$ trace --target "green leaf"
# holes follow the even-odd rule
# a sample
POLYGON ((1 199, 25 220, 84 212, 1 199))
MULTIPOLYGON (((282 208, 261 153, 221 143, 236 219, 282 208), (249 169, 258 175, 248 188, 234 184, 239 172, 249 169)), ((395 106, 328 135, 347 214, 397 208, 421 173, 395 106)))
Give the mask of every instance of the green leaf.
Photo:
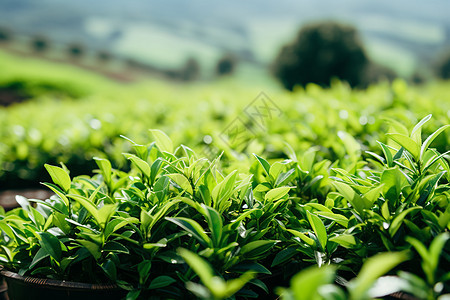
POLYGON ((125 155, 129 161, 130 159, 148 180, 149 179, 151 174, 151 168, 149 164, 145 161, 138 157, 132 154, 125 154, 125 155))
POLYGON ((237 170, 235 170, 224 178, 223 181, 216 185, 213 190, 211 194, 213 201, 213 206, 220 214, 227 208, 225 203, 233 194, 235 190, 235 186, 237 174, 237 170))
POLYGON ((201 226, 195 221, 191 219, 187 218, 177 217, 179 218, 172 218, 166 217, 167 220, 172 222, 181 227, 189 233, 200 242, 203 246, 208 247, 213 247, 211 240, 206 234, 201 226))
POLYGON ((102 265, 101 263, 101 267, 106 274, 111 280, 115 281, 117 278, 117 268, 115 264, 112 260, 108 259, 102 265))
POLYGON ((99 225, 103 228, 105 227, 106 223, 108 223, 110 219, 114 214, 116 210, 117 206, 117 204, 104 204, 98 211, 99 225))
POLYGON ((103 247, 103 251, 105 252, 124 253, 129 254, 129 251, 127 247, 126 247, 122 244, 116 241, 108 241, 103 247))
POLYGON ((84 197, 80 195, 73 194, 69 194, 66 196, 72 199, 73 199, 81 204, 94 218, 97 222, 99 224, 101 224, 101 219, 99 215, 99 213, 96 206, 85 197, 84 197))
POLYGON ((166 174, 165 176, 169 177, 172 181, 176 183, 181 189, 192 195, 193 193, 192 187, 190 183, 186 177, 184 175, 176 173, 172 173, 174 174, 166 174))
POLYGON ((342 246, 346 248, 353 248, 356 244, 357 246, 357 242, 354 236, 349 234, 339 234, 341 235, 334 236, 330 238, 329 237, 329 241, 337 243, 342 246))
POLYGON ((389 200, 394 205, 398 202, 400 194, 402 190, 407 184, 407 179, 399 169, 395 167, 396 168, 384 169, 381 175, 380 181, 383 186, 382 188, 382 192, 385 198, 389 200))
POLYGON ((96 162, 102 173, 105 182, 109 183, 111 180, 112 171, 112 167, 110 162, 109 160, 96 157, 94 157, 94 159, 96 162))
POLYGON ((291 287, 295 300, 317 300, 322 299, 319 295, 319 287, 332 283, 335 276, 335 271, 334 267, 330 266, 325 266, 320 268, 313 266, 305 269, 291 278, 291 287))
POLYGON ((368 291, 378 278, 399 264, 408 259, 408 255, 404 252, 387 252, 385 253, 380 253, 374 256, 369 258, 363 265, 357 277, 356 277, 349 282, 350 299, 353 300, 364 298, 368 291))
POLYGON ((212 279, 214 276, 213 271, 209 264, 198 255, 188 250, 183 248, 178 248, 177 252, 195 272, 206 287, 211 288, 212 286, 212 279))
POLYGON ((66 196, 67 195, 64 195, 62 191, 55 185, 48 183, 42 183, 42 184, 51 189, 54 193, 58 195, 61 200, 63 201, 67 209, 69 206, 69 201, 66 196))
POLYGON ((420 154, 420 146, 414 140, 407 136, 401 134, 395 133, 388 133, 387 136, 404 148, 416 159, 416 162, 419 158, 420 154))
POLYGON ((273 189, 266 193, 265 198, 266 201, 275 201, 280 199, 284 197, 288 193, 291 188, 292 187, 281 187, 273 189))
POLYGON ((431 119, 432 115, 430 114, 425 117, 417 124, 416 124, 411 133, 410 137, 419 145, 423 144, 422 143, 421 135, 422 131, 422 128, 425 123, 431 119))
POLYGON ((275 187, 278 187, 286 184, 290 181, 295 177, 295 169, 291 169, 284 173, 281 173, 277 178, 275 183, 275 187))
POLYGON ((224 293, 216 293, 213 289, 213 293, 217 294, 215 295, 222 298, 225 299, 230 297, 236 293, 244 287, 244 285, 255 277, 253 272, 246 272, 238 278, 232 279, 227 281, 224 293))
POLYGON ((81 244, 81 246, 87 249, 92 255, 96 260, 99 260, 101 256, 101 250, 99 245, 93 242, 86 240, 77 239, 76 242, 80 244, 81 244))
POLYGON ((299 238, 303 241, 310 246, 315 246, 315 241, 309 237, 308 238, 305 234, 295 230, 289 229, 286 230, 295 236, 299 238))
POLYGON ((327 234, 326 229, 321 219, 317 216, 307 211, 307 216, 308 220, 316 235, 321 245, 323 250, 327 249, 326 248, 327 240, 327 234))
POLYGON ((161 276, 159 276, 152 280, 149 286, 148 287, 149 290, 153 289, 157 289, 165 287, 170 285, 175 282, 176 282, 176 280, 169 276, 163 275, 161 276))
POLYGON ((297 247, 289 247, 287 248, 282 250, 278 252, 272 262, 271 267, 273 267, 284 263, 288 261, 294 256, 299 253, 298 252, 297 247))
POLYGON ((50 175, 54 183, 58 185, 62 188, 64 192, 68 192, 71 186, 71 180, 69 174, 63 169, 59 167, 50 165, 46 164, 44 165, 47 171, 50 175))
POLYGON ((364 210, 369 208, 371 207, 366 207, 366 206, 363 200, 360 195, 359 195, 348 185, 344 183, 336 181, 337 182, 333 182, 333 184, 337 189, 342 196, 348 201, 357 212, 361 215, 363 214, 364 210))
POLYGON ((348 224, 349 220, 344 216, 339 214, 335 214, 331 212, 323 211, 318 211, 314 213, 325 218, 332 220, 346 228, 348 227, 348 224))
POLYGON ((271 249, 278 241, 274 240, 258 240, 245 244, 241 249, 241 254, 247 259, 255 259, 262 255, 271 249))
POLYGON ((212 236, 213 242, 216 248, 220 247, 220 242, 222 238, 222 232, 223 224, 221 215, 215 210, 212 208, 203 204, 201 205, 205 211, 205 216, 207 220, 212 236))
POLYGON ((30 270, 34 268, 39 262, 50 255, 44 248, 40 248, 33 258, 33 259, 29 267, 30 270))
POLYGON ((256 158, 260 164, 262 166, 263 170, 268 177, 270 173, 270 164, 263 158, 254 153, 253 154, 256 158))
POLYGON ((403 211, 397 216, 395 217, 390 225, 389 229, 389 233, 392 238, 398 230, 402 224, 404 219, 407 215, 408 214, 413 211, 422 209, 423 208, 419 206, 415 206, 407 209, 403 211))
POLYGON ((41 246, 45 251, 47 253, 58 262, 60 261, 62 253, 61 245, 59 239, 55 236, 47 232, 44 232, 39 234, 41 238, 40 242, 39 242, 41 246))
POLYGON ((173 144, 171 140, 165 133, 160 130, 154 129, 150 129, 150 131, 154 138, 156 142, 157 147, 162 151, 165 151, 171 153, 173 152, 173 144))
POLYGON ((424 142, 420 150, 420 159, 422 160, 424 154, 428 148, 437 136, 442 132, 449 127, 450 127, 450 125, 445 125, 441 127, 429 136, 424 142))

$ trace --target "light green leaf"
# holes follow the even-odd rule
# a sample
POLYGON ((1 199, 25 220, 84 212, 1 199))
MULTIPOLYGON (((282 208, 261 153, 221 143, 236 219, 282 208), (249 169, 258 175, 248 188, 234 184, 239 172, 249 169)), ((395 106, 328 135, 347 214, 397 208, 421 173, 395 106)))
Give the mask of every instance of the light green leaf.
POLYGON ((68 192, 71 186, 71 180, 69 174, 63 169, 59 167, 50 165, 46 164, 44 165, 47 171, 50 175, 54 183, 58 185, 62 188, 64 192, 68 192))
POLYGON ((324 285, 332 283, 335 276, 335 271, 334 267, 330 266, 326 266, 319 268, 315 266, 306 268, 299 273, 292 277, 291 282, 291 286, 294 297, 295 300, 317 300, 322 299, 319 295, 319 288, 324 285))
POLYGON ((430 114, 425 117, 417 124, 415 126, 412 131, 410 136, 412 140, 413 140, 419 145, 423 144, 422 143, 421 135, 422 131, 422 128, 425 123, 431 119, 432 115, 430 114))
POLYGON ((402 224, 404 219, 407 215, 408 214, 413 211, 422 209, 422 207, 418 206, 414 206, 416 207, 411 207, 403 211, 397 216, 395 217, 390 225, 389 229, 389 233, 392 238, 398 230, 402 224))
POLYGON ((305 234, 295 230, 289 229, 286 230, 295 236, 299 238, 303 241, 310 246, 315 246, 315 241, 309 237, 308 238, 305 234))
POLYGON ((420 159, 422 160, 424 154, 428 148, 437 136, 442 132, 449 127, 450 127, 450 125, 445 125, 441 127, 433 133, 424 141, 420 150, 420 159))
POLYGON ((184 175, 176 173, 172 173, 174 174, 166 174, 165 176, 169 177, 169 178, 179 186, 180 186, 182 190, 184 190, 188 193, 192 195, 193 193, 192 187, 190 183, 186 177, 184 175))
POLYGON ((307 216, 308 220, 316 235, 321 245, 323 250, 327 249, 326 248, 327 240, 327 234, 326 229, 321 219, 317 216, 307 211, 307 216))
POLYGON ((172 218, 166 217, 166 219, 172 222, 181 227, 189 233, 200 242, 203 246, 208 247, 213 247, 211 240, 206 234, 201 226, 195 221, 191 219, 187 218, 177 217, 179 218, 172 218))
POLYGON ((131 160, 147 179, 149 179, 151 174, 151 168, 149 164, 145 161, 138 157, 132 154, 124 154, 127 158, 127 159, 131 160))
POLYGON ((346 228, 348 227, 348 224, 349 220, 344 216, 339 214, 335 214, 331 212, 323 211, 316 211, 315 214, 331 220, 332 220, 346 228))
POLYGON ((262 166, 263 170, 268 177, 270 173, 270 164, 263 158, 254 153, 253 154, 257 159, 261 166, 262 166))
POLYGON ((99 215, 99 213, 96 206, 85 197, 84 197, 80 195, 73 194, 69 194, 66 196, 72 199, 73 199, 81 204, 94 218, 97 222, 99 224, 101 223, 101 219, 99 215))
POLYGON ((292 187, 281 187, 273 189, 266 193, 265 198, 266 201, 274 201, 278 200, 282 198, 288 193, 291 188, 292 187))
POLYGON ((101 171, 104 178, 105 182, 109 183, 111 180, 112 171, 112 167, 110 162, 109 160, 96 157, 94 157, 94 159, 96 162, 101 171))
POLYGON ((210 289, 213 284, 212 279, 214 276, 212 269, 207 262, 198 255, 188 250, 183 248, 178 248, 177 252, 195 272, 206 287, 210 289))
POLYGON ((224 178, 223 181, 216 185, 212 191, 211 195, 213 200, 213 207, 220 213, 222 213, 225 207, 223 203, 229 199, 233 194, 235 190, 235 186, 237 175, 237 171, 235 170, 224 178))
POLYGON ((401 134, 393 133, 388 133, 387 136, 404 148, 417 160, 419 159, 420 153, 420 146, 414 140, 407 136, 401 134))
POLYGON ((89 251, 96 260, 99 260, 101 256, 101 250, 99 245, 91 241, 78 239, 78 240, 75 241, 80 244, 89 251))
POLYGON ((403 252, 387 252, 385 253, 380 253, 374 256, 369 258, 363 265, 357 277, 349 282, 350 299, 353 300, 364 298, 368 291, 378 278, 408 258, 407 254, 403 252))
POLYGON ((209 227, 212 235, 212 237, 215 247, 220 247, 220 242, 222 238, 222 232, 223 224, 221 215, 215 210, 212 208, 203 204, 201 206, 203 207, 208 224, 209 227))
POLYGON ((348 201, 349 201, 353 208, 361 215, 363 214, 364 209, 372 208, 370 207, 366 207, 366 206, 363 200, 360 195, 359 195, 348 185, 344 183, 336 181, 337 182, 333 182, 333 184, 337 189, 340 194, 348 201))
POLYGON ((337 243, 346 248, 351 248, 357 244, 357 242, 354 236, 349 234, 342 234, 329 238, 329 241, 337 243))
POLYGON ((173 144, 171 140, 165 133, 160 130, 154 129, 150 129, 150 131, 154 138, 156 142, 157 147, 162 151, 165 151, 171 153, 173 152, 173 144))

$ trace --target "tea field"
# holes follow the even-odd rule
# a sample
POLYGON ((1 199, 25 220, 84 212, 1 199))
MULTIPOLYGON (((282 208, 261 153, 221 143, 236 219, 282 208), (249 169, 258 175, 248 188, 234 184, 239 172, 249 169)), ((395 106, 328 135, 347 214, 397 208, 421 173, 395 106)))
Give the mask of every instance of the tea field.
POLYGON ((336 80, 329 90, 312 84, 289 93, 272 86, 266 89, 232 80, 188 84, 147 81, 125 84, 112 82, 80 70, 68 71, 57 65, 42 65, 36 61, 20 62, 0 57, 0 67, 10 70, 0 75, 0 87, 17 86, 32 99, 0 108, 0 189, 36 186, 43 182, 58 195, 44 201, 23 199, 19 202, 25 211, 0 212, 1 243, 0 262, 23 274, 61 279, 81 279, 77 274, 91 260, 93 277, 115 282, 128 292, 129 299, 136 299, 151 292, 162 297, 181 298, 185 295, 208 299, 271 297, 281 295, 283 299, 366 299, 397 295, 413 296, 417 299, 449 299, 449 220, 450 83, 436 82, 421 86, 410 86, 402 80, 374 85, 365 90, 355 90, 336 80), (90 250, 84 254, 76 252, 82 245, 90 250), (19 251, 28 248, 28 259, 19 251), (39 262, 32 258, 40 251, 39 262))

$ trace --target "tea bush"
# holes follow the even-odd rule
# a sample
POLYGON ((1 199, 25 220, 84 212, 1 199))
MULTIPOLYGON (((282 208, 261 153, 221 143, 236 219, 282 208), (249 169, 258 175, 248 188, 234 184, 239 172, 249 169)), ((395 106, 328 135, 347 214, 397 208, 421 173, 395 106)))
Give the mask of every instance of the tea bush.
POLYGON ((366 153, 372 158, 363 159, 360 150, 342 164, 325 160, 317 161, 314 150, 286 153, 287 158, 268 161, 255 153, 247 170, 223 171, 220 156, 209 160, 183 144, 175 148, 171 139, 160 130, 150 130, 154 143, 141 144, 128 139, 134 153, 124 153, 125 158, 131 162, 131 171, 125 172, 115 169, 107 159, 95 158, 97 175, 72 177, 65 167, 45 166, 55 184, 45 183, 56 195, 44 201, 17 197, 22 208, 0 213, 1 242, 0 263, 22 275, 94 282, 112 281, 128 291, 128 299, 152 296, 167 297, 179 299, 189 297, 213 299, 266 297, 278 293, 285 299, 364 299, 384 296, 397 292, 406 292, 420 299, 435 299, 448 293, 448 246, 450 224, 448 151, 440 154, 432 145, 450 126, 444 125, 422 139, 422 128, 432 119, 429 114, 410 130, 395 121, 388 135, 390 145, 378 141, 379 151, 366 153), (291 289, 277 290, 291 281, 291 289))

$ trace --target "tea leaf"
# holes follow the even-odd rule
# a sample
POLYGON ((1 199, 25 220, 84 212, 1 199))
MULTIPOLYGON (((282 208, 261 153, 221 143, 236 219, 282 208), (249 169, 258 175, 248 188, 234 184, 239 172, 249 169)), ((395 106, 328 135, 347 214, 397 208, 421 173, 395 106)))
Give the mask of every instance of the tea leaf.
POLYGON ((430 135, 424 142, 420 150, 420 159, 422 159, 424 154, 428 148, 437 136, 446 129, 450 127, 450 125, 444 125, 430 135))
POLYGON ((154 138, 156 142, 157 147, 162 151, 165 151, 171 153, 173 152, 173 144, 171 140, 165 133, 160 130, 154 129, 150 129, 150 131, 154 138))
POLYGON ((407 215, 408 214, 413 211, 422 209, 423 208, 419 206, 415 206, 407 209, 403 211, 397 216, 394 218, 389 228, 389 234, 393 237, 400 227, 403 221, 403 220, 407 215))
POLYGON ((68 192, 71 186, 71 180, 69 174, 63 169, 59 167, 50 165, 49 164, 45 164, 44 166, 54 182, 62 188, 64 192, 68 192))
POLYGON ((176 183, 181 189, 192 195, 193 193, 192 187, 190 183, 187 178, 184 175, 180 174, 175 173, 171 174, 166 174, 165 176, 169 177, 172 181, 176 183))
POLYGON ((265 198, 266 201, 274 201, 278 200, 282 198, 288 193, 291 188, 292 187, 281 187, 273 189, 266 193, 265 198))
POLYGON ((59 239, 53 235, 47 232, 44 232, 39 234, 41 238, 40 242, 39 242, 41 246, 45 251, 47 253, 58 262, 60 261, 62 252, 61 247, 61 245, 59 239))
POLYGON ((211 247, 213 246, 211 240, 206 234, 201 226, 195 221, 191 219, 180 217, 176 218, 172 218, 166 217, 167 220, 172 222, 181 227, 188 232, 195 238, 204 246, 207 247, 211 247))
POLYGON ((380 277, 393 268, 404 261, 407 260, 408 256, 405 252, 389 252, 385 253, 379 253, 374 256, 369 258, 363 265, 357 277, 349 282, 350 299, 354 300, 363 298, 367 293, 372 285, 374 284, 378 277, 380 277))
POLYGON ((422 143, 421 134, 423 125, 431 119, 432 116, 433 115, 429 114, 416 124, 413 129, 410 136, 418 145, 421 145, 422 143))
POLYGON ((306 236, 305 234, 295 230, 289 229, 286 230, 295 236, 299 238, 303 241, 310 246, 315 246, 315 244, 316 244, 314 240, 306 236))
POLYGON ((149 290, 153 289, 157 289, 165 287, 170 285, 175 282, 176 282, 176 280, 169 276, 163 275, 161 276, 159 276, 152 280, 149 286, 148 287, 149 290))
POLYGON ((324 285, 328 284, 332 282, 335 276, 335 268, 331 266, 326 266, 319 268, 313 266, 305 269, 291 278, 291 286, 294 297, 297 300, 318 300, 322 298, 319 295, 319 288, 324 285))
POLYGON ((414 140, 407 136, 401 134, 393 133, 389 133, 386 135, 402 147, 404 148, 417 160, 419 159, 420 151, 420 146, 414 140))
POLYGON ((259 241, 255 241, 245 244, 241 249, 241 253, 245 258, 250 259, 255 259, 271 249, 278 241, 274 240, 257 240, 259 241))
POLYGON ((254 153, 252 154, 255 156, 262 167, 264 172, 268 177, 270 173, 270 164, 263 158, 254 153))
POLYGON ((317 215, 312 214, 308 211, 306 211, 308 220, 316 235, 322 247, 322 249, 326 250, 327 238, 327 233, 325 227, 323 223, 317 215))

